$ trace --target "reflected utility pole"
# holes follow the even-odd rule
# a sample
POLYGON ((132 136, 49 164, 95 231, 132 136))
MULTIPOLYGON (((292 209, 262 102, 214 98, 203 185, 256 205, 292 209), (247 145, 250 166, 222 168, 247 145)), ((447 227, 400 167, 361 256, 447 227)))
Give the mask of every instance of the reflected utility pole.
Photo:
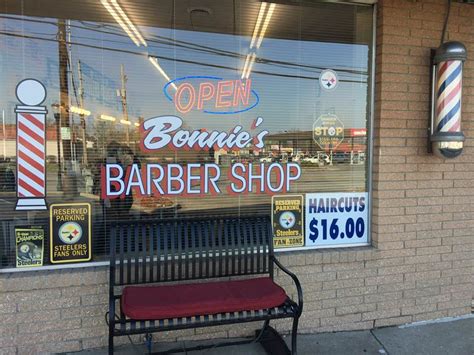
MULTIPOLYGON (((83 157, 83 165, 87 167, 88 161, 87 151, 86 132, 86 123, 85 116, 82 112, 80 115, 81 129, 82 129, 83 157)), ((79 87, 79 100, 80 108, 84 110, 84 95, 83 80, 81 66, 81 62, 79 59, 78 64, 79 87)))
POLYGON ((5 161, 6 159, 6 134, 5 117, 5 112, 6 111, 2 110, 2 124, 3 142, 3 157, 5 161))
MULTIPOLYGON (((69 135, 68 139, 62 139, 64 137, 60 137, 62 142, 63 162, 63 168, 70 169, 71 167, 71 139, 69 109, 68 111, 69 102, 68 79, 68 50, 66 40, 66 24, 64 19, 58 19, 58 32, 57 36, 58 42, 59 64, 59 77, 60 99, 60 118, 59 122, 60 132, 62 127, 67 127, 69 130, 69 135)), ((61 179, 62 177, 62 172, 61 173, 61 179)))
MULTIPOLYGON (((121 87, 120 94, 122 103, 123 115, 123 120, 129 123, 128 116, 127 100, 126 93, 126 87, 127 77, 124 72, 124 66, 125 65, 121 64, 121 87)), ((129 124, 125 124, 126 126, 125 128, 126 142, 128 146, 130 142, 129 139, 129 124)))

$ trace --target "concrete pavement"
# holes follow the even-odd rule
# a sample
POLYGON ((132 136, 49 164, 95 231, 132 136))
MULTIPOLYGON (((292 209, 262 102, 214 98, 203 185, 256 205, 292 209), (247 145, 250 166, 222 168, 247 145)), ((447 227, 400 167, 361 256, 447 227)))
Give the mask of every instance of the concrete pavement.
MULTIPOLYGON (((474 316, 467 316, 454 319, 443 319, 437 321, 413 324, 402 326, 381 328, 372 330, 310 334, 302 334, 298 336, 298 353, 306 355, 323 354, 352 355, 356 354, 423 355, 474 355, 474 316)), ((208 349, 186 353, 185 348, 200 344, 206 344, 210 342, 204 341, 202 342, 190 342, 172 343, 171 347, 183 346, 183 352, 179 354, 205 355, 217 355, 221 354, 232 355, 265 355, 264 351, 259 344, 252 344, 208 349)), ((125 345, 116 347, 116 354, 143 354, 147 351, 144 346, 125 345)), ((74 354, 95 355, 104 355, 108 353, 106 348, 84 351, 74 354)), ((170 347, 169 343, 159 343, 153 345, 153 351, 164 351, 170 347)), ((285 340, 288 344, 290 339, 286 336, 285 340)), ((218 342, 212 340, 212 345, 218 342)))

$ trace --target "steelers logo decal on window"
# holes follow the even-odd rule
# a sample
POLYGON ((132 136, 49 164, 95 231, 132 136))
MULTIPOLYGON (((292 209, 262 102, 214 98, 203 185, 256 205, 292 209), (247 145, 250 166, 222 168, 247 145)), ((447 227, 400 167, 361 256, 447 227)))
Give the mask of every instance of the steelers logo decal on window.
POLYGON ((83 233, 82 234, 82 229, 80 225, 76 223, 72 222, 67 222, 60 226, 58 233, 60 240, 65 243, 68 244, 74 244, 78 242, 81 238, 83 233))
POLYGON ((328 69, 321 71, 321 73, 319 79, 320 85, 323 89, 328 90, 328 91, 333 90, 337 87, 338 83, 338 78, 336 72, 332 70, 328 69))

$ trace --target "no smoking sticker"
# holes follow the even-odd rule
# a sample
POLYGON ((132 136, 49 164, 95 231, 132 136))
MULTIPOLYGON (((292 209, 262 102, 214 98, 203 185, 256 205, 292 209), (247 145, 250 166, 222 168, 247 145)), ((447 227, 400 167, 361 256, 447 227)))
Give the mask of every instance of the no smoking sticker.
POLYGON ((322 71, 319 78, 319 82, 321 87, 326 90, 333 90, 337 87, 338 83, 338 78, 336 72, 332 70, 328 69, 322 71))

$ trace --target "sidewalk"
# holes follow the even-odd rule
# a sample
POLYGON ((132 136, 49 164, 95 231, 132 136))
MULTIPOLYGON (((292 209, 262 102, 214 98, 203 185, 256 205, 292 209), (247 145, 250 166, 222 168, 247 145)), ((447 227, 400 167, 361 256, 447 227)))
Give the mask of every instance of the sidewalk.
MULTIPOLYGON (((422 324, 413 324, 397 327, 389 327, 372 330, 298 335, 298 354, 310 355, 317 354, 353 355, 358 354, 376 354, 403 355, 408 354, 425 355, 474 355, 474 316, 460 319, 448 319, 422 324)), ((220 354, 235 355, 266 354, 259 344, 248 344, 221 348, 213 348, 199 351, 187 352, 187 354, 198 355, 216 355, 220 354)), ((142 354, 146 353, 145 347, 127 345, 116 348, 116 354, 142 354)), ((73 354, 103 355, 107 354, 107 348, 85 351, 73 354)), ((168 344, 155 344, 153 351, 163 351, 168 348, 168 344)), ((186 343, 182 346, 187 346, 207 343, 205 342, 186 343)), ((285 341, 291 341, 286 336, 285 341)), ((173 347, 178 346, 174 342, 173 347)))

